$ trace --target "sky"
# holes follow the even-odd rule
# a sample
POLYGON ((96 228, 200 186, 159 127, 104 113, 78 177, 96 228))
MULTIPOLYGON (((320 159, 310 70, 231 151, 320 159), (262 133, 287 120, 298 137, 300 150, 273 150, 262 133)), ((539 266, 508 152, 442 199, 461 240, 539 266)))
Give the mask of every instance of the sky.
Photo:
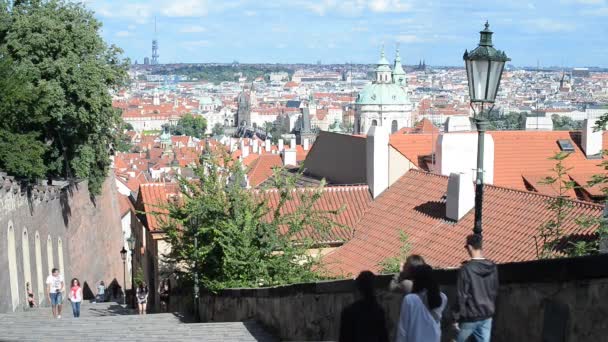
POLYGON ((205 63, 238 61, 242 63, 314 63, 319 60, 325 63, 376 63, 381 47, 385 46, 387 57, 392 60, 398 44, 404 64, 417 64, 421 58, 431 65, 461 66, 463 50, 476 48, 483 25, 487 19, 493 32, 495 48, 506 51, 515 66, 595 66, 608 67, 608 0, 548 0, 538 1, 514 0, 280 0, 87 0, 86 4, 103 23, 102 36, 109 42, 122 48, 129 59, 142 63, 145 56, 150 56, 156 18, 161 63, 205 63))

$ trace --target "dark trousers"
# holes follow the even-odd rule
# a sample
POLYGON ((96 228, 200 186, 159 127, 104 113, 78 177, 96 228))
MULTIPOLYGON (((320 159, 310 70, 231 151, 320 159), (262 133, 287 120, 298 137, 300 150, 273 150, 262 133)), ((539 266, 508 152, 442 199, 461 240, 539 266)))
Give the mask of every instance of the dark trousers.
POLYGON ((73 315, 76 318, 80 317, 80 312, 81 302, 72 302, 71 305, 72 305, 73 315))

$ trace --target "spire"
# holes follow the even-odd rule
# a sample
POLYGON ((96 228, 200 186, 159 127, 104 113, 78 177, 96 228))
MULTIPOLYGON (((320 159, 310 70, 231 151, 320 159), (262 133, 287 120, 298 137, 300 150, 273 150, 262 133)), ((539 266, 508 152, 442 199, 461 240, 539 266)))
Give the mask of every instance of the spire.
POLYGON ((401 61, 400 53, 399 49, 399 45, 397 45, 396 51, 396 55, 393 70, 392 77, 393 75, 393 83, 397 84, 398 85, 405 85, 405 72, 402 66, 401 61))

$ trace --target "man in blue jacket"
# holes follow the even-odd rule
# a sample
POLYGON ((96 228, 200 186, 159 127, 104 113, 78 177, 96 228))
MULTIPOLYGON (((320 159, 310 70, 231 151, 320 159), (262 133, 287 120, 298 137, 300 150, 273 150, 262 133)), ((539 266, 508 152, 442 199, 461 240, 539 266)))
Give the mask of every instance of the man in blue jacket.
POLYGON ((473 336, 477 342, 489 342, 491 338, 492 318, 495 311, 495 301, 497 296, 499 285, 497 266, 491 261, 484 258, 482 248, 482 236, 478 234, 473 234, 466 237, 466 248, 471 259, 463 264, 459 272, 457 284, 457 294, 458 298, 457 307, 455 314, 459 331, 457 341, 462 342, 467 341, 469 337, 473 336))

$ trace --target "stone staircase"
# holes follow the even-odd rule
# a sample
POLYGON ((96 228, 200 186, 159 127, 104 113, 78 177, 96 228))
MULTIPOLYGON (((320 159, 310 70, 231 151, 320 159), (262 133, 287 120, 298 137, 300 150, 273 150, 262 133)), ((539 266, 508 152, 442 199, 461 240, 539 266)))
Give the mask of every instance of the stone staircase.
POLYGON ((83 303, 81 310, 81 317, 77 319, 73 318, 70 305, 66 305, 61 319, 53 319, 50 308, 39 308, 17 313, 0 314, 0 341, 88 341, 144 341, 148 342, 157 341, 167 342, 172 341, 259 341, 263 342, 278 341, 253 322, 217 323, 187 323, 187 319, 176 314, 169 313, 151 314, 140 316, 116 303, 99 303, 95 304, 83 303))

